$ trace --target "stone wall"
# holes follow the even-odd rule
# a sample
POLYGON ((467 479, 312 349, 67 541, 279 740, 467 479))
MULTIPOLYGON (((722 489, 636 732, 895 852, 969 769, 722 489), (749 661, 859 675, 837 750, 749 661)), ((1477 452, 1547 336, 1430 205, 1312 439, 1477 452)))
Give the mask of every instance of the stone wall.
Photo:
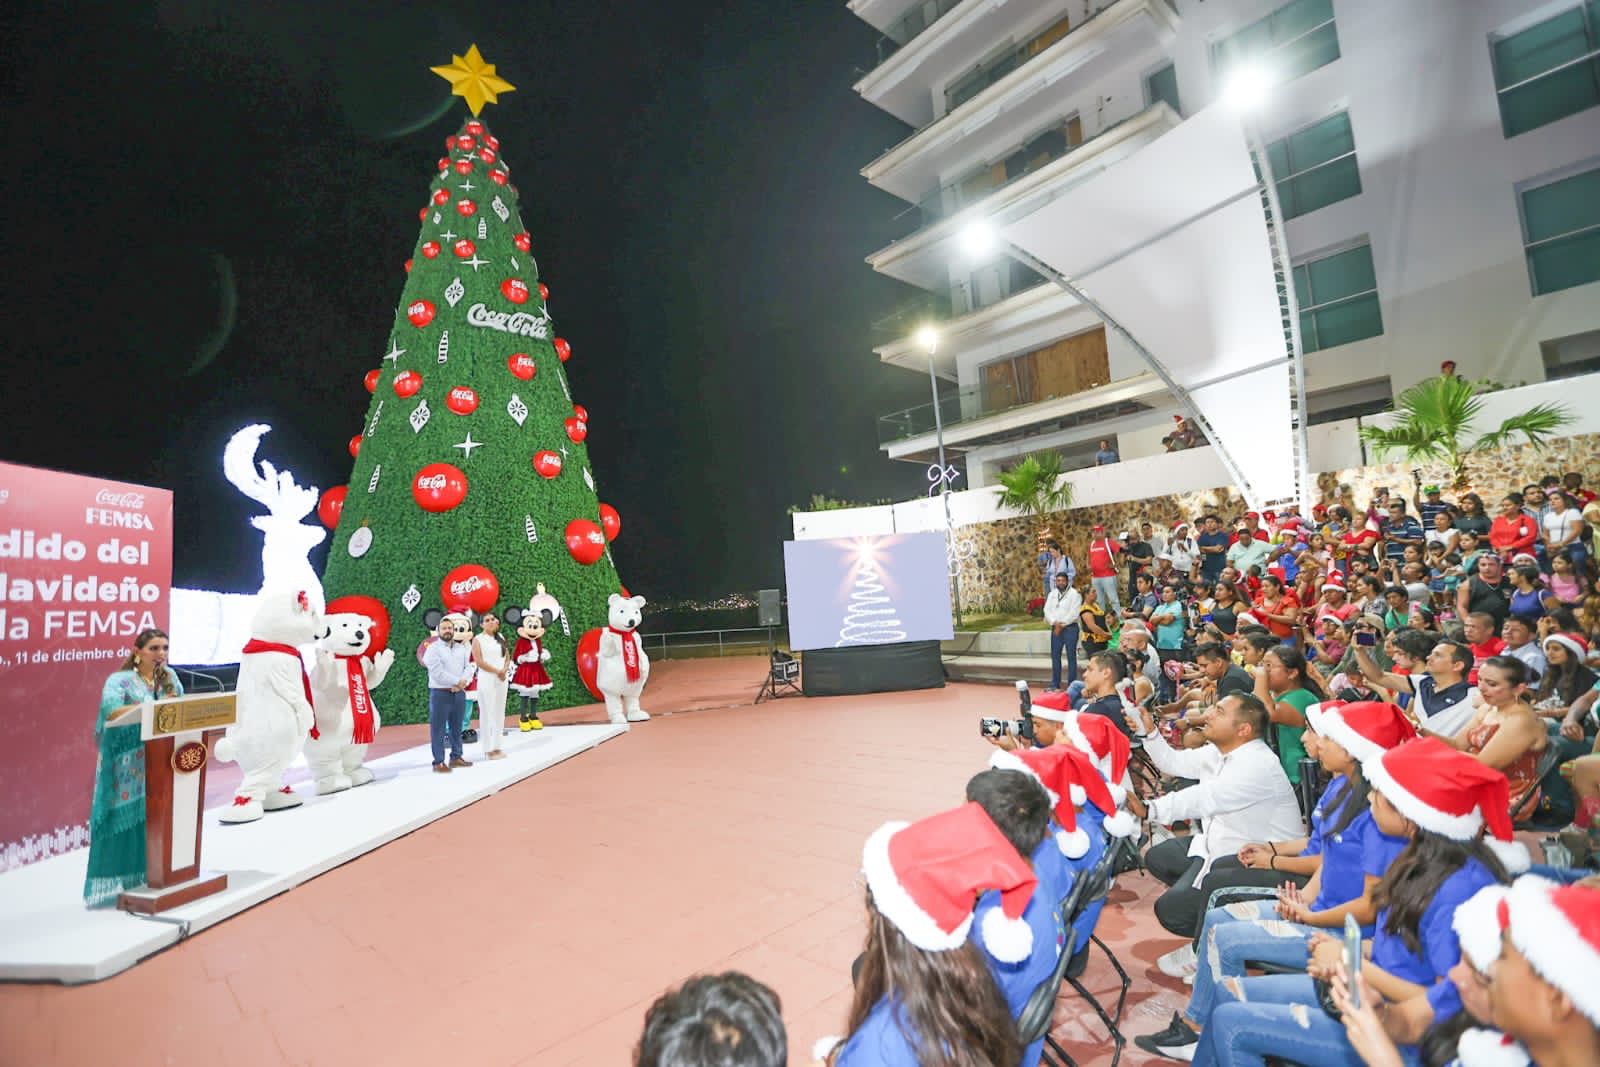
MULTIPOLYGON (((1032 520, 1021 517, 959 527, 957 540, 971 540, 972 553, 964 560, 959 578, 961 602, 965 611, 1012 609, 1043 593, 1035 563, 1038 532, 1032 520)), ((1192 521, 1211 511, 1227 519, 1247 510, 1241 496, 1232 486, 1201 491, 1153 496, 1146 500, 1064 511, 1049 516, 1049 531, 1064 547, 1080 570, 1080 585, 1086 585, 1085 551, 1093 524, 1101 523, 1112 538, 1147 521, 1167 530, 1182 517, 1192 521)), ((1600 481, 1600 434, 1587 434, 1556 441, 1540 451, 1525 444, 1474 454, 1468 468, 1473 487, 1483 498, 1490 515, 1500 495, 1548 475, 1574 471, 1584 472, 1586 488, 1600 481)), ((1448 484, 1448 472, 1441 462, 1415 467, 1402 461, 1316 474, 1317 501, 1364 509, 1376 489, 1384 486, 1410 499, 1414 494, 1413 468, 1420 470, 1422 482, 1448 484)), ((1444 498, 1455 501, 1457 494, 1447 491, 1444 498)))

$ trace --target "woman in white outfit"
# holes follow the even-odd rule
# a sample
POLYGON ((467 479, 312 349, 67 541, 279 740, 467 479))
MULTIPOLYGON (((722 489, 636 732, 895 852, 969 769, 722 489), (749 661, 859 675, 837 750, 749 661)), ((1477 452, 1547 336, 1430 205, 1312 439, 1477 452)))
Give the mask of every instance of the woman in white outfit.
POLYGON ((500 619, 492 613, 482 617, 482 631, 473 640, 472 659, 478 669, 477 686, 479 709, 480 740, 483 753, 490 759, 505 758, 501 748, 507 696, 508 652, 504 639, 499 635, 500 619))

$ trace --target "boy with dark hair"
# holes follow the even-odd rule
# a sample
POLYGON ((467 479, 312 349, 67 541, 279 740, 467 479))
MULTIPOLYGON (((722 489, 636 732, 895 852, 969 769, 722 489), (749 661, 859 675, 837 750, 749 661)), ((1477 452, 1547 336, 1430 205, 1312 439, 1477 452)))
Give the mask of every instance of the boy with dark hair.
POLYGON ((647 1011, 643 1033, 634 1053, 634 1067, 782 1067, 788 1060, 787 1036, 778 995, 764 984, 740 972, 690 977, 678 990, 661 995, 647 1011))

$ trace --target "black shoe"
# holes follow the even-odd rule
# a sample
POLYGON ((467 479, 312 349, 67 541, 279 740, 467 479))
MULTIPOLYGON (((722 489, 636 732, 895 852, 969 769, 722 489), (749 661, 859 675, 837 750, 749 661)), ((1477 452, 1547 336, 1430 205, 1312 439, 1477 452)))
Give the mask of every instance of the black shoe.
POLYGON ((479 735, 477 730, 468 728, 463 731, 461 737, 463 743, 476 743, 479 739, 479 735))
POLYGON ((1156 1040, 1187 1035, 1192 1036, 1193 1031, 1182 1018, 1180 1013, 1174 1012, 1168 1026, 1162 1030, 1146 1036, 1152 1040, 1156 1040))
POLYGON ((1136 1036, 1133 1041, 1137 1047, 1151 1054, 1187 1062, 1192 1060, 1198 1047, 1198 1034, 1175 1013, 1172 1024, 1165 1030, 1156 1034, 1136 1036))

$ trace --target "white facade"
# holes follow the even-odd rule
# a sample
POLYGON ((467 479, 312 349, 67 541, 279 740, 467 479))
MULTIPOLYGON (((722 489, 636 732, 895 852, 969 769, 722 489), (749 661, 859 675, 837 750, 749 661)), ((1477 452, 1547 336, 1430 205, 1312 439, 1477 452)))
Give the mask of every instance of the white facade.
MULTIPOLYGON (((1000 466, 1043 447, 1075 447, 1113 436, 1125 461, 1159 453, 1177 407, 1130 347, 1108 334, 1108 386, 986 415, 975 408, 981 368, 1098 326, 1096 316, 1050 285, 1008 293, 1005 261, 975 264, 961 253, 959 237, 968 222, 1043 197, 1071 196, 1070 185, 1146 145, 1182 119, 1150 94, 1147 76, 1171 62, 1182 113, 1191 115, 1218 96, 1212 46, 1286 4, 1274 0, 852 0, 851 10, 879 29, 889 29, 915 8, 940 15, 855 86, 865 99, 915 126, 915 132, 862 170, 872 184, 940 215, 915 233, 867 257, 873 269, 950 298, 953 318, 942 324, 936 371, 964 390, 962 418, 945 426, 946 446, 966 455, 969 485, 985 486, 1000 466), (978 198, 963 196, 962 182, 1070 116, 1078 116, 1083 144, 978 198), (949 107, 946 88, 1066 18, 1071 28, 972 98, 949 107), (1143 409, 1086 421, 1083 413, 1131 400, 1143 409)), ((1533 296, 1524 244, 1521 190, 1600 165, 1600 107, 1592 107, 1507 139, 1502 130, 1490 42, 1574 7, 1577 0, 1332 0, 1339 58, 1273 88, 1255 120, 1261 140, 1270 143, 1340 111, 1348 115, 1362 191, 1285 222, 1290 257, 1296 265, 1363 242, 1370 243, 1383 333, 1305 354, 1306 388, 1313 424, 1319 412, 1379 402, 1455 360, 1464 376, 1511 383, 1543 381, 1552 351, 1570 360, 1600 353, 1600 282, 1533 296)), ((883 361, 926 375, 928 355, 908 337, 877 349, 883 361)), ((924 460, 935 436, 929 432, 884 443, 891 457, 924 460)))

